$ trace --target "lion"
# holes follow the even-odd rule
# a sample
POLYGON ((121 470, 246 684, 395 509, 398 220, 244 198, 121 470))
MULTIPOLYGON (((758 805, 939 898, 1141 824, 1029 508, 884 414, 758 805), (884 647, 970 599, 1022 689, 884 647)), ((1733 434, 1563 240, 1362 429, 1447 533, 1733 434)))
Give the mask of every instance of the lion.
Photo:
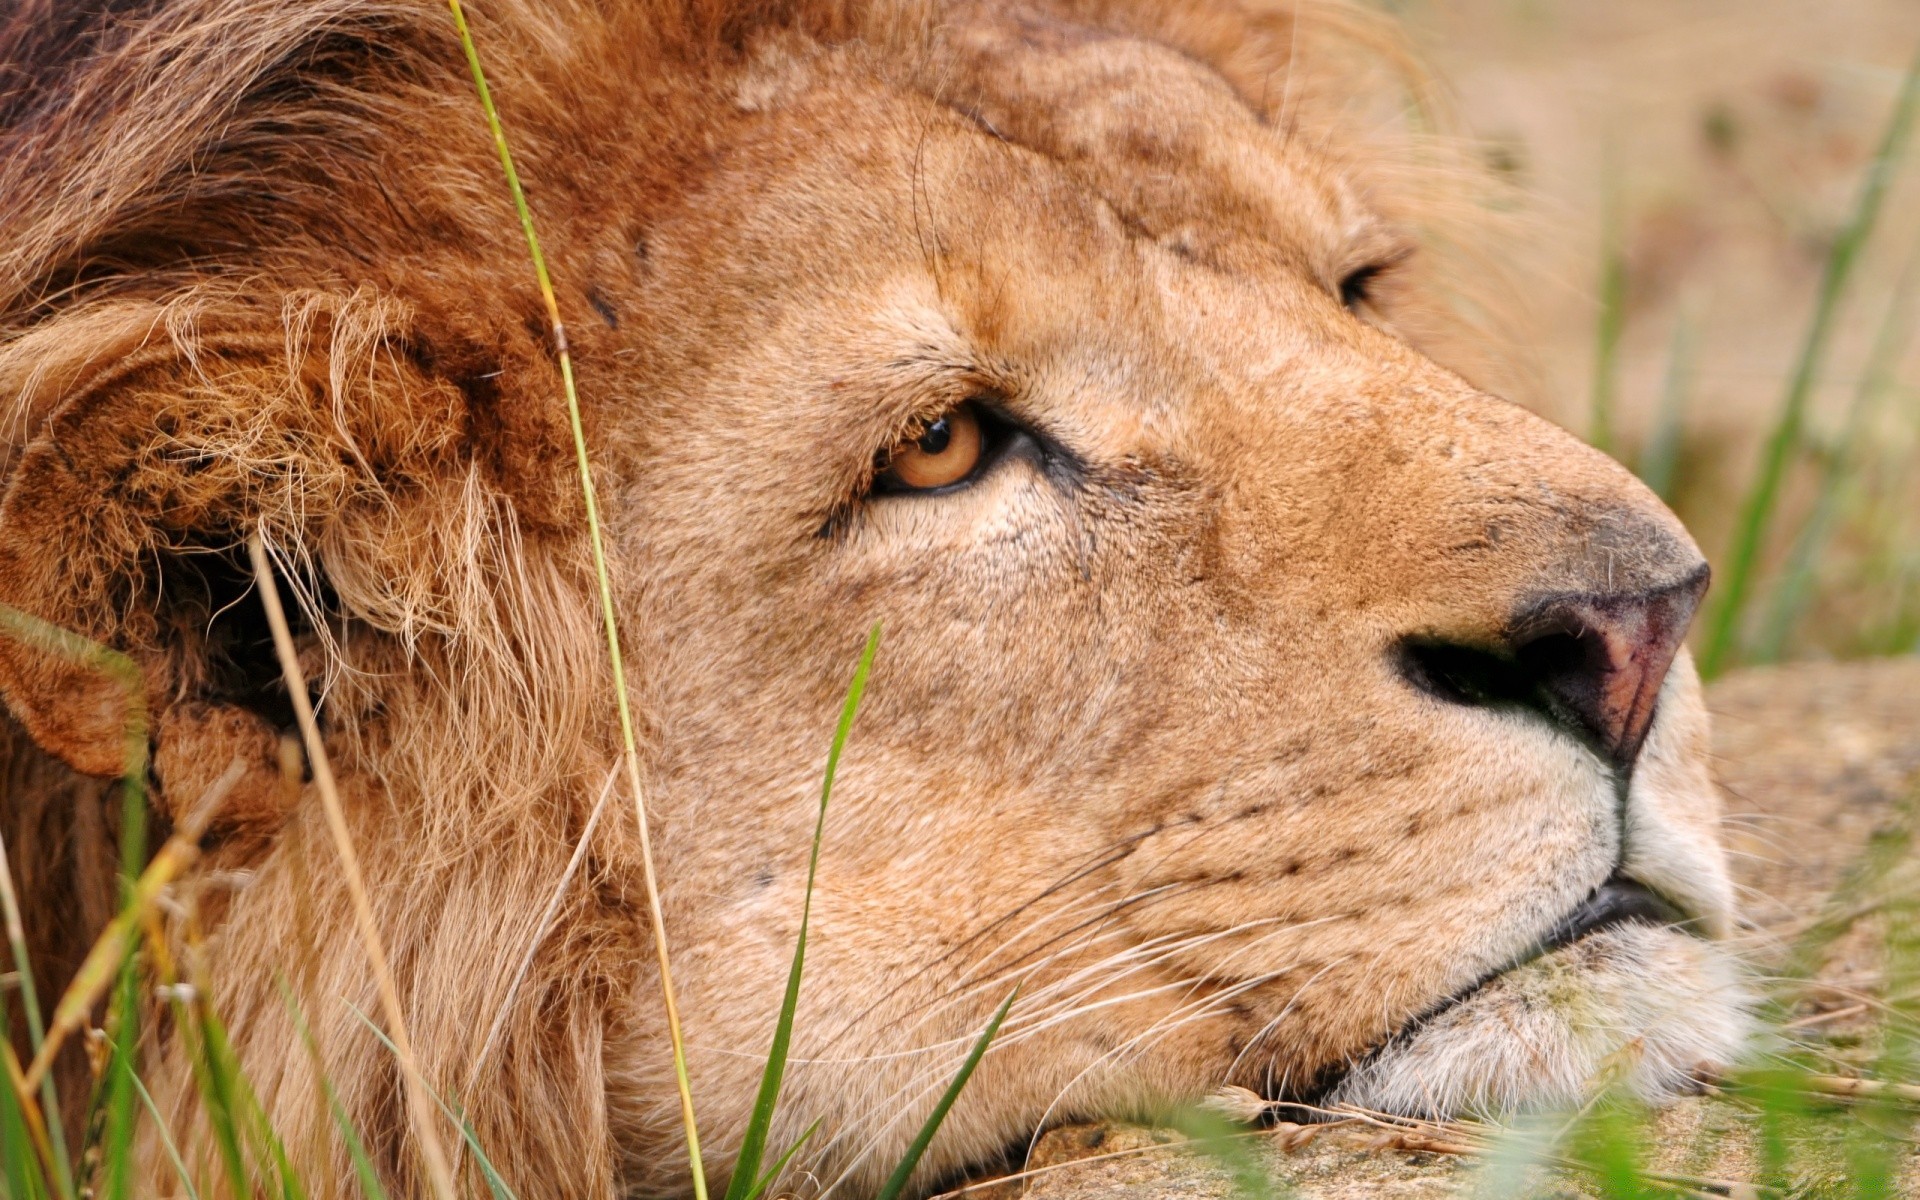
MULTIPOLYGON (((1018 999, 914 1177, 927 1188, 1068 1117, 1163 1113, 1233 1083, 1275 1098, 1434 1116, 1558 1107, 1608 1085, 1658 1103, 1734 1061, 1748 1024, 1699 683, 1682 641, 1709 574, 1685 528, 1620 465, 1459 373, 1426 217, 1446 202, 1417 148, 1378 131, 1386 36, 1361 14, 1319 5, 1129 0, 484 0, 473 19, 552 267, 599 492, 693 1092, 716 1187, 738 1152, 799 927, 820 772, 844 690, 870 626, 883 637, 827 816, 794 1046, 772 1144, 820 1126, 791 1166, 791 1186, 855 1193, 885 1176, 1000 1003, 1018 999)), ((285 750, 295 722, 243 546, 256 534, 273 556, 419 1064, 524 1198, 684 1193, 689 1174, 558 352, 448 14, 395 0, 138 0, 83 10, 43 0, 5 24, 0 169, 0 603, 118 650, 138 667, 137 706, 114 681, 29 639, 0 639, 6 829, 48 987, 58 985, 112 909, 112 844, 129 721, 146 713, 152 812, 162 832, 220 791, 202 865, 169 896, 168 938, 186 978, 205 981, 253 1088, 316 1195, 349 1188, 353 1167, 320 1093, 323 1072, 395 1195, 427 1194, 393 1057, 359 1018, 380 1009, 309 771, 285 750)), ((156 1003, 141 1068, 187 1161, 216 1161, 179 1038, 156 1003)), ((148 1126, 149 1187, 177 1189, 148 1126)))

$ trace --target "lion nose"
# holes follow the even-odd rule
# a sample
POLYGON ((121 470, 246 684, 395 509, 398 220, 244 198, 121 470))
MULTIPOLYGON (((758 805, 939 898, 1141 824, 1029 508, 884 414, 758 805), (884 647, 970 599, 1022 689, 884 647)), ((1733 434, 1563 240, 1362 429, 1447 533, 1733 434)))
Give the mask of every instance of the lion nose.
POLYGON ((1682 580, 1645 590, 1556 595, 1527 605, 1508 623, 1505 635, 1490 649, 1434 641, 1408 645, 1409 660, 1421 682, 1447 698, 1474 705, 1517 704, 1539 710, 1590 742, 1598 752, 1622 772, 1631 767, 1647 736, 1661 684, 1680 648, 1691 619, 1710 579, 1704 562, 1682 580))
POLYGON ((1634 762, 1651 724, 1657 695, 1683 640, 1694 612, 1707 587, 1709 572, 1703 564, 1690 578, 1663 588, 1635 593, 1556 597, 1534 607, 1515 622, 1512 642, 1515 664, 1556 716, 1583 729, 1614 764, 1623 768, 1634 762))

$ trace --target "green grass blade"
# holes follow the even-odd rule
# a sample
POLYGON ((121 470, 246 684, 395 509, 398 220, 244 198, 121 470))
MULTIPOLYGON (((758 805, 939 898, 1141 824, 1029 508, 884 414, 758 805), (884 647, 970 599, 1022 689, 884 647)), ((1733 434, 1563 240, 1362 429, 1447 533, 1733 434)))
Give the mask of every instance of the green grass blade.
POLYGON ((1619 349, 1626 318, 1627 270, 1622 244, 1622 216, 1616 171, 1607 171, 1609 181, 1602 222, 1601 273, 1594 367, 1590 398, 1589 443, 1606 454, 1614 453, 1613 413, 1617 383, 1619 349))
POLYGON ((1621 1103, 1606 1101, 1597 1105, 1578 1123, 1572 1138, 1575 1155, 1591 1174, 1601 1196, 1609 1200, 1645 1200, 1659 1193, 1648 1184, 1645 1165, 1646 1155, 1644 1117, 1621 1103))
POLYGON ((455 1120, 465 1142, 472 1152, 493 1197, 497 1200, 517 1200, 516 1195, 500 1174, 482 1148, 470 1122, 459 1116, 442 1101, 441 1107, 450 1118, 455 1120))
MULTIPOLYGON (((39 1160, 21 1103, 6 1072, 0 1070, 0 1185, 7 1200, 40 1200, 48 1194, 45 1181, 38 1167, 39 1160)), ((6 1003, 0 1003, 0 1047, 10 1046, 10 1031, 6 1025, 6 1003)))
MULTIPOLYGON (((17 896, 13 886, 4 837, 0 837, 0 916, 4 921, 15 969, 30 1051, 37 1056, 44 1042, 44 1026, 17 896)), ((54 1159, 54 1185, 59 1195, 70 1198, 77 1194, 60 1113, 60 1103, 52 1072, 48 1071, 40 1083, 41 1110, 47 1126, 54 1159)), ((0 1039, 8 1036, 4 1001, 0 1003, 0 1039)))
POLYGON ((237 1069, 222 1025, 204 996, 193 1004, 195 1011, 192 1026, 197 1034, 193 1068, 210 1129, 233 1195, 253 1196, 235 1115, 237 1083, 237 1069))
POLYGON ((112 1052, 109 1062, 106 1101, 106 1136, 103 1155, 103 1166, 106 1184, 104 1194, 117 1200, 131 1196, 134 1182, 132 1175, 132 1149, 137 1112, 137 1096, 133 1086, 134 1062, 139 1050, 137 969, 131 952, 123 965, 113 1004, 115 1013, 109 1024, 112 1052))
MULTIPOLYGON (((501 1176, 483 1149, 470 1123, 429 1084, 422 1080, 422 1085, 427 1094, 461 1133, 466 1144, 473 1154, 495 1200, 518 1200, 517 1195, 501 1176)), ((356 1006, 346 1002, 349 1009, 391 1053, 398 1055, 398 1049, 386 1033, 356 1006)))
POLYGON ((1693 322, 1684 310, 1676 319, 1655 427, 1640 460, 1638 473, 1643 481, 1664 503, 1673 503, 1684 418, 1690 391, 1693 360, 1693 322))
POLYGON ((145 684, 142 672, 130 657, 15 607, 0 602, 0 636, 7 636, 47 653, 70 660, 112 678, 124 691, 127 703, 124 732, 125 778, 144 782, 149 729, 145 699, 145 684))
POLYGON ((1565 1113, 1518 1114, 1514 1119, 1490 1127, 1490 1147, 1478 1158, 1470 1187, 1462 1191, 1463 1200, 1504 1200, 1526 1192, 1529 1179, 1548 1161, 1562 1126, 1568 1123, 1565 1113))
POLYGON ((154 1124, 170 1161, 189 1200, 200 1200, 190 1174, 174 1140, 153 1098, 136 1073, 132 1076, 133 1084, 144 1107, 154 1124))
POLYGON ((286 1152, 283 1141, 272 1129, 263 1110, 258 1107, 257 1100, 253 1104, 251 1110, 255 1118, 256 1135, 264 1144, 269 1158, 273 1164, 282 1200, 308 1200, 306 1191, 286 1152))
POLYGON ((998 1031, 1018 994, 1017 986, 1007 997, 974 1044, 957 1074, 928 1117, 892 1174, 876 1195, 875 1200, 898 1200, 929 1145, 998 1031))
POLYGON ((816 1119, 787 1150, 782 1153, 745 1194, 742 1200, 756 1200, 786 1167, 788 1163, 801 1148, 819 1129, 821 1121, 816 1119))
MULTIPOLYGON (((144 788, 146 779, 148 731, 143 675, 128 656, 14 607, 0 603, 0 634, 108 676, 122 686, 127 702, 124 736, 125 768, 122 779, 123 815, 121 854, 124 889, 129 893, 144 861, 146 817, 144 788)), ((8 934, 19 972, 31 1047, 37 1060, 43 1047, 44 1031, 11 881, 4 862, 5 848, 0 843, 0 900, 5 903, 8 934)), ((54 1157, 54 1183, 60 1196, 73 1200, 77 1187, 69 1158, 56 1089, 49 1070, 40 1081, 41 1107, 54 1157)), ((124 1087, 115 1086, 113 1111, 119 1122, 131 1122, 131 1096, 124 1087)))
POLYGON ((1898 369, 1910 344, 1915 324, 1914 298, 1920 279, 1920 242, 1916 245, 1901 270, 1851 402, 1839 441, 1823 467, 1815 507, 1794 544, 1752 655, 1759 662, 1776 661, 1810 601, 1822 553, 1830 540, 1859 452, 1881 401, 1896 388, 1898 369))
MULTIPOLYGON (((117 1016, 109 1022, 114 1051, 109 1061, 106 1106, 106 1137, 104 1149, 105 1195, 113 1200, 127 1200, 134 1188, 132 1150, 139 1112, 133 1079, 140 1049, 140 1005, 139 932, 136 926, 128 937, 121 964, 114 1005, 117 1016)), ((120 840, 121 902, 123 913, 133 913, 138 906, 137 889, 147 858, 147 818, 144 751, 140 755, 137 775, 131 766, 120 784, 122 795, 122 822, 120 840)))
POLYGON ((247 1174, 247 1149, 257 1167, 246 1195, 259 1194, 263 1184, 270 1183, 282 1200, 306 1200, 306 1192, 277 1134, 238 1062, 226 1030, 202 988, 201 997, 194 1002, 199 1012, 205 1056, 218 1080, 229 1145, 221 1147, 231 1178, 236 1171, 244 1178, 247 1174))
MULTIPOLYGON (((1920 1068, 1920 943, 1920 890, 1911 882, 1880 888, 1883 904, 1880 916, 1883 963, 1882 993, 1889 998, 1889 1018, 1881 1026, 1882 1043, 1870 1076, 1882 1080, 1913 1080, 1920 1068)), ((1888 1095, 1863 1105, 1862 1119, 1855 1123, 1848 1156, 1848 1172, 1854 1200, 1877 1200, 1899 1194, 1903 1167, 1910 1155, 1919 1108, 1888 1095)), ((1911 831, 1916 825, 1916 807, 1920 807, 1920 786, 1909 790, 1901 806, 1904 827, 1911 831)))
POLYGON ((1250 1145, 1246 1130, 1212 1112, 1190 1108, 1174 1114, 1171 1124, 1190 1140, 1191 1149, 1211 1160, 1228 1175, 1233 1187, 1233 1194, 1241 1200, 1278 1200, 1291 1192, 1264 1167, 1250 1145))
POLYGON ((367 1151, 362 1136, 341 1102, 327 1074, 317 1042, 292 991, 284 977, 276 974, 276 985, 281 994, 283 1004, 298 1036, 307 1050, 334 1124, 347 1149, 363 1194, 369 1200, 388 1200, 387 1194, 367 1151))
POLYGON ((334 1084, 321 1066, 321 1051, 297 1008, 292 1008, 292 996, 288 995, 286 999, 302 1041, 307 1042, 307 1054, 313 1055, 313 1065, 326 1100, 326 1109, 348 1150, 348 1157, 353 1163, 353 1177, 359 1180, 362 1194, 369 1200, 388 1200, 385 1183, 380 1183, 380 1172, 373 1168, 371 1154, 367 1154, 367 1139, 363 1139, 346 1106, 340 1102, 340 1092, 334 1090, 334 1084))
POLYGON ((380 1180, 358 1131, 335 1095, 330 1083, 325 1085, 332 1118, 345 1143, 363 1194, 369 1200, 388 1200, 388 1196, 380 1180))
POLYGON ((695 1200, 707 1200, 708 1195, 663 916, 653 858, 634 727, 596 493, 566 333, 532 214, 460 0, 447 1, 522 230, 553 338, 574 450, 610 665, 615 702, 640 845, 645 887, 695 1200))
POLYGON ((782 1004, 760 1086, 726 1194, 726 1200, 744 1200, 764 1182, 758 1177, 786 1065, 802 976, 811 903, 828 805, 840 758, 854 722, 880 638, 881 627, 877 622, 872 628, 846 694, 826 763, 814 830, 801 920, 782 1004))
POLYGON ((1796 1135, 1804 1130, 1810 1114, 1802 1081, 1805 1071, 1787 1064, 1752 1074, 1749 1097, 1757 1107, 1759 1179, 1763 1183, 1784 1184, 1792 1179, 1796 1135))
POLYGON ((1920 102, 1920 57, 1918 53, 1907 71, 1876 153, 1868 166, 1851 218, 1829 251, 1817 303, 1779 414, 1766 444, 1759 471, 1738 518, 1718 600, 1707 618, 1699 670, 1709 678, 1731 663, 1742 629, 1742 620, 1762 548, 1778 502, 1789 460, 1799 443, 1808 400, 1821 369, 1841 298, 1860 252, 1872 230, 1920 102))

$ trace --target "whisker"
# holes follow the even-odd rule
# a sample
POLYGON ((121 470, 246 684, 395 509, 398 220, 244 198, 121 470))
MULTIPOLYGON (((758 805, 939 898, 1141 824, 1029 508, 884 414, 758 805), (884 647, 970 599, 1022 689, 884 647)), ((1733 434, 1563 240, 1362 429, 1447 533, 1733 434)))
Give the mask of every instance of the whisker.
POLYGON ((1131 855, 1139 842, 1158 831, 1155 827, 1121 838, 1088 856, 1093 861, 1072 871, 998 917, 939 956, 914 970, 866 1007, 846 1020, 828 1040, 835 1041, 872 1014, 874 1010, 898 992, 1038 904, 1084 878, 1131 855))
POLYGON ((1236 1056, 1224 1074, 1226 1080, 1232 1079, 1246 1056, 1265 1038, 1278 1028, 1295 1007, 1300 997, 1328 971, 1351 958, 1350 954, 1333 959, 1305 981, 1295 992, 1278 1014, 1260 1028, 1247 1042, 1236 1056))

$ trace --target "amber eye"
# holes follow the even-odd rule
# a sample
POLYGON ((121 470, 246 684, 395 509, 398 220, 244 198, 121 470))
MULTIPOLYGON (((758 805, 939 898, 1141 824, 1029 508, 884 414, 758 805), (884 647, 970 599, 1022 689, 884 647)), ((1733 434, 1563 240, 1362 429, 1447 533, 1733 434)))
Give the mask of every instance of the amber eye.
POLYGON ((971 405, 963 405, 952 410, 909 439, 904 440, 879 457, 876 485, 887 491, 925 491, 960 483, 972 473, 982 458, 985 440, 980 417, 971 405))

